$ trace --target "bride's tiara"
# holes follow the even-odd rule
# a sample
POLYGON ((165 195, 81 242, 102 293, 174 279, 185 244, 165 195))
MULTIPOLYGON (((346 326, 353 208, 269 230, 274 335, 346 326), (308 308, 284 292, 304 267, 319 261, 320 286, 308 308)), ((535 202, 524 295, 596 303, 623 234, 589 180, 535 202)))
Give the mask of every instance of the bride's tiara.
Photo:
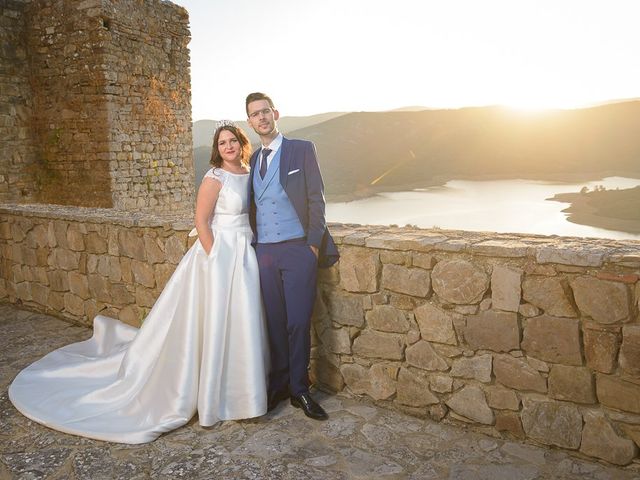
POLYGON ((216 130, 217 130, 223 127, 229 127, 227 126, 233 127, 237 127, 235 123, 233 121, 229 120, 221 120, 217 122, 216 126, 216 130))

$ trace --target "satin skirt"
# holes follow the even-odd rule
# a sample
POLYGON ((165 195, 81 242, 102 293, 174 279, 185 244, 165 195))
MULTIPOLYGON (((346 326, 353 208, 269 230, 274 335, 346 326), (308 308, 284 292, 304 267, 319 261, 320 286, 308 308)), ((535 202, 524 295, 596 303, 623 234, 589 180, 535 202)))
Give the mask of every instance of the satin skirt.
POLYGON ((263 415, 267 409, 268 346, 255 252, 251 246, 252 234, 248 227, 218 229, 214 227, 214 245, 208 256, 198 240, 182 259, 140 329, 104 316, 95 317, 93 336, 88 340, 63 347, 48 354, 19 373, 9 388, 9 397, 18 410, 32 420, 60 431, 106 441, 135 444, 150 442, 163 433, 184 425, 198 412, 200 425, 209 426, 221 420, 249 418, 263 415))

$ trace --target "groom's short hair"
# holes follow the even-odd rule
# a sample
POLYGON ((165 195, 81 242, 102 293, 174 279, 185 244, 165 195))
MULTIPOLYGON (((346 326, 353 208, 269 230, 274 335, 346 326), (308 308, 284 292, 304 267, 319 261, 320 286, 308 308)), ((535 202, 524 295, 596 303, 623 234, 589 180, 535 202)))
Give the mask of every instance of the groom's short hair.
POLYGON ((269 105, 272 109, 275 109, 274 103, 269 96, 264 93, 260 92, 254 92, 247 95, 245 103, 245 107, 247 115, 249 114, 248 107, 249 104, 255 101, 264 100, 268 101, 269 105))

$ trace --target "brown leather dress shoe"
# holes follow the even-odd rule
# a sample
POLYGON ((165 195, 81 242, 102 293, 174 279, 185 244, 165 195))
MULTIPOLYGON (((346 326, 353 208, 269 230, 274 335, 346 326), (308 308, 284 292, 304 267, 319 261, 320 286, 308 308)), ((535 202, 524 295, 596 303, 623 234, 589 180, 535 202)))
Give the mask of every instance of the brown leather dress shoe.
POLYGON ((328 415, 320 405, 313 399, 309 393, 304 393, 297 396, 291 396, 291 405, 297 408, 302 408, 302 409, 307 417, 318 420, 324 420, 328 419, 328 415))

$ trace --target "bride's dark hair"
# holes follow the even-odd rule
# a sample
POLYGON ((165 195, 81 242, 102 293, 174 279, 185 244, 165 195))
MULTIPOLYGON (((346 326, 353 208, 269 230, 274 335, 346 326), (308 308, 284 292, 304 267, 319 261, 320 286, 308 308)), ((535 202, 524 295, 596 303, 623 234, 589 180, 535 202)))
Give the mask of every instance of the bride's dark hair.
POLYGON ((224 130, 231 132, 239 141, 241 148, 241 156, 240 160, 243 167, 249 167, 249 160, 251 153, 251 145, 247 136, 243 131, 243 130, 233 125, 224 125, 216 129, 213 140, 212 152, 211 156, 210 163, 214 168, 219 168, 222 166, 223 160, 219 153, 218 144, 220 133, 224 130))

